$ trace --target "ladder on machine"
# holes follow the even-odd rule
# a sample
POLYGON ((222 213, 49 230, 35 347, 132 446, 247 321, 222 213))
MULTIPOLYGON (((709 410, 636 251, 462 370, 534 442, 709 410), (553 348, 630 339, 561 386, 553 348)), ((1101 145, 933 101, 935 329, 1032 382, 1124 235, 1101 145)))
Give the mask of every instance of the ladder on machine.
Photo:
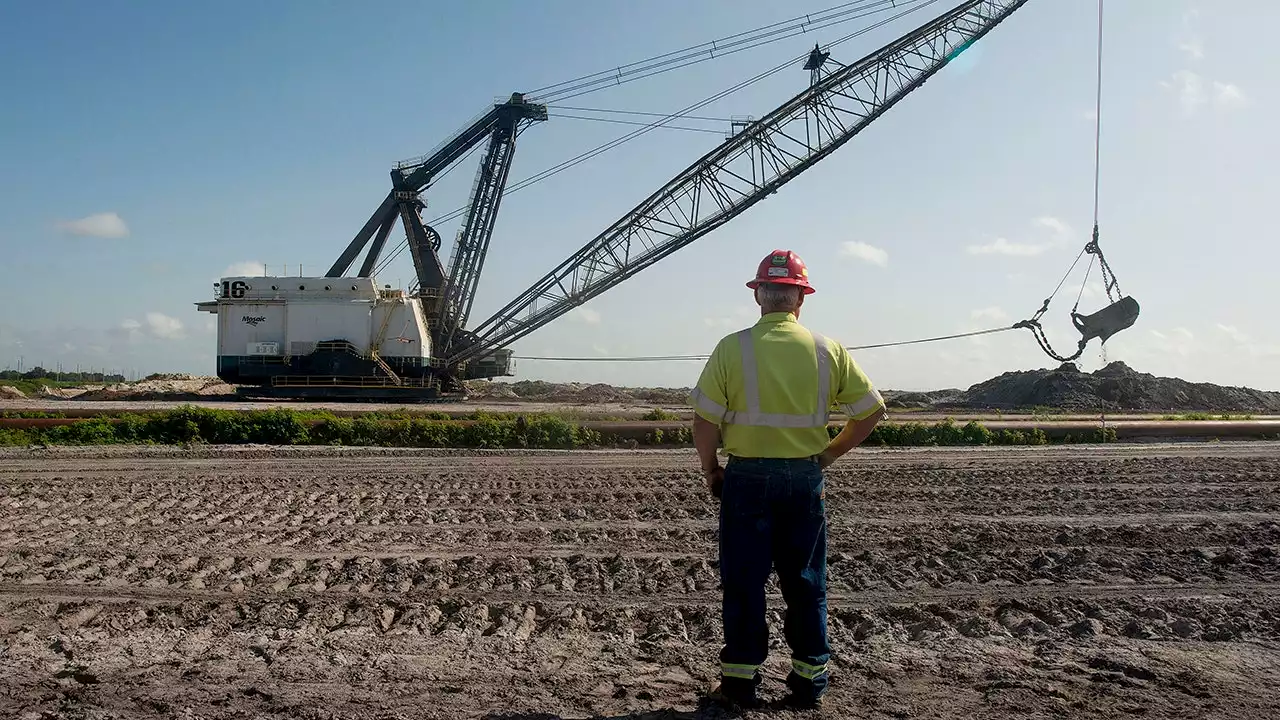
MULTIPOLYGON (((386 309, 384 317, 378 332, 370 346, 369 356, 375 363, 392 381, 397 386, 402 385, 403 381, 381 357, 378 351, 385 337, 389 324, 392 313, 391 302, 385 303, 386 309)), ((376 302, 374 308, 378 308, 376 302)))

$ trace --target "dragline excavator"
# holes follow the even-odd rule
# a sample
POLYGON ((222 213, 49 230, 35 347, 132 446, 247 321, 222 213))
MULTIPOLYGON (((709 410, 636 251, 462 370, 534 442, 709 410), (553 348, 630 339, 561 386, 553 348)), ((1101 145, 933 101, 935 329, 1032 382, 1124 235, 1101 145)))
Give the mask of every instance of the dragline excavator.
POLYGON ((391 171, 391 190, 324 277, 226 277, 217 284, 217 299, 197 306, 218 315, 218 376, 247 393, 277 396, 430 398, 461 393, 463 380, 513 375, 511 344, 725 224, 839 148, 945 66, 953 58, 1021 8, 1027 0, 968 0, 852 64, 828 70, 829 54, 815 47, 804 66, 812 73, 810 86, 758 120, 736 128, 736 133, 687 168, 489 318, 467 330, 468 321, 521 131, 548 118, 547 106, 518 93, 490 109, 427 156, 400 164, 391 171), (423 220, 423 192, 456 162, 483 143, 487 143, 447 270, 440 260, 441 236, 423 220), (376 284, 375 273, 388 237, 398 222, 403 228, 416 272, 416 283, 407 292, 376 284), (362 251, 365 257, 354 276, 347 273, 362 251))

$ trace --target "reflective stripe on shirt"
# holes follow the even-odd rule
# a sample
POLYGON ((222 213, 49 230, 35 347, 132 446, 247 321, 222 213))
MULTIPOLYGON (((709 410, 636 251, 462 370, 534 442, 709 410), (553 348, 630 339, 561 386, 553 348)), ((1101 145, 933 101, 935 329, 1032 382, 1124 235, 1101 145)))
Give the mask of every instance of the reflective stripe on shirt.
POLYGON ((873 389, 853 404, 845 404, 840 406, 840 410, 853 419, 881 407, 884 403, 883 398, 877 390, 873 389))
MULTIPOLYGON (((702 406, 705 411, 714 414, 724 411, 721 416, 724 422, 739 425, 778 428, 803 428, 824 427, 829 423, 831 398, 830 391, 830 353, 827 339, 822 335, 809 331, 813 339, 815 351, 818 387, 815 412, 807 415, 761 412, 759 377, 751 328, 737 332, 740 347, 746 411, 725 411, 713 402, 708 400, 715 409, 702 406)), ((695 403, 699 394, 695 392, 695 403)))

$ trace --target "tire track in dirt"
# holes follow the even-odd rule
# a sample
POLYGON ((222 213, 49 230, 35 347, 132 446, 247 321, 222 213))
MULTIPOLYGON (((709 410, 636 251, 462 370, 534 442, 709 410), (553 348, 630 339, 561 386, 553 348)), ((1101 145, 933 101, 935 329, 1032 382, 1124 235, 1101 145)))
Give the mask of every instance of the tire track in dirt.
MULTIPOLYGON (((714 675, 720 634, 715 501, 703 492, 689 453, 427 453, 384 449, 104 449, 4 454, 0 467, 0 672, 12 680, 0 714, 94 714, 126 718, 183 710, 204 716, 381 717, 392 714, 463 717, 512 712, 601 715, 673 707, 686 710, 714 675)), ((836 655, 835 717, 863 717, 868 707, 944 717, 972 717, 1015 709, 1113 718, 1134 708, 1202 716, 1267 717, 1280 703, 1280 628, 1280 444, 861 452, 828 473, 830 624, 836 655)), ((771 678, 785 671, 780 597, 770 582, 771 678)))

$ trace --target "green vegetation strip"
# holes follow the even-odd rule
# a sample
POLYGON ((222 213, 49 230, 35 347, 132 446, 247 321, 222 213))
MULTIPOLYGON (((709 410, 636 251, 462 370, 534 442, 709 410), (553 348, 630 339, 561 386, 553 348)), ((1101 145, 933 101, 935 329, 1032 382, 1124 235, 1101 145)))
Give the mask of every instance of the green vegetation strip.
MULTIPOLYGON (((352 418, 282 408, 248 412, 187 406, 173 410, 148 414, 76 420, 46 427, 0 428, 0 446, 138 444, 238 444, 370 446, 437 448, 494 448, 566 449, 591 447, 688 446, 693 441, 688 426, 655 427, 641 423, 579 423, 554 415, 475 415, 467 420, 409 418, 389 418, 374 414, 352 418)), ((1017 430, 1004 429, 995 433, 976 421, 961 425, 949 420, 932 424, 886 422, 877 427, 866 444, 872 446, 1047 445, 1051 440, 1041 429, 1017 430)), ((1114 428, 1095 428, 1076 437, 1064 436, 1054 442, 1115 442, 1114 428)), ((832 425, 829 430, 833 437, 840 428, 832 425)))

